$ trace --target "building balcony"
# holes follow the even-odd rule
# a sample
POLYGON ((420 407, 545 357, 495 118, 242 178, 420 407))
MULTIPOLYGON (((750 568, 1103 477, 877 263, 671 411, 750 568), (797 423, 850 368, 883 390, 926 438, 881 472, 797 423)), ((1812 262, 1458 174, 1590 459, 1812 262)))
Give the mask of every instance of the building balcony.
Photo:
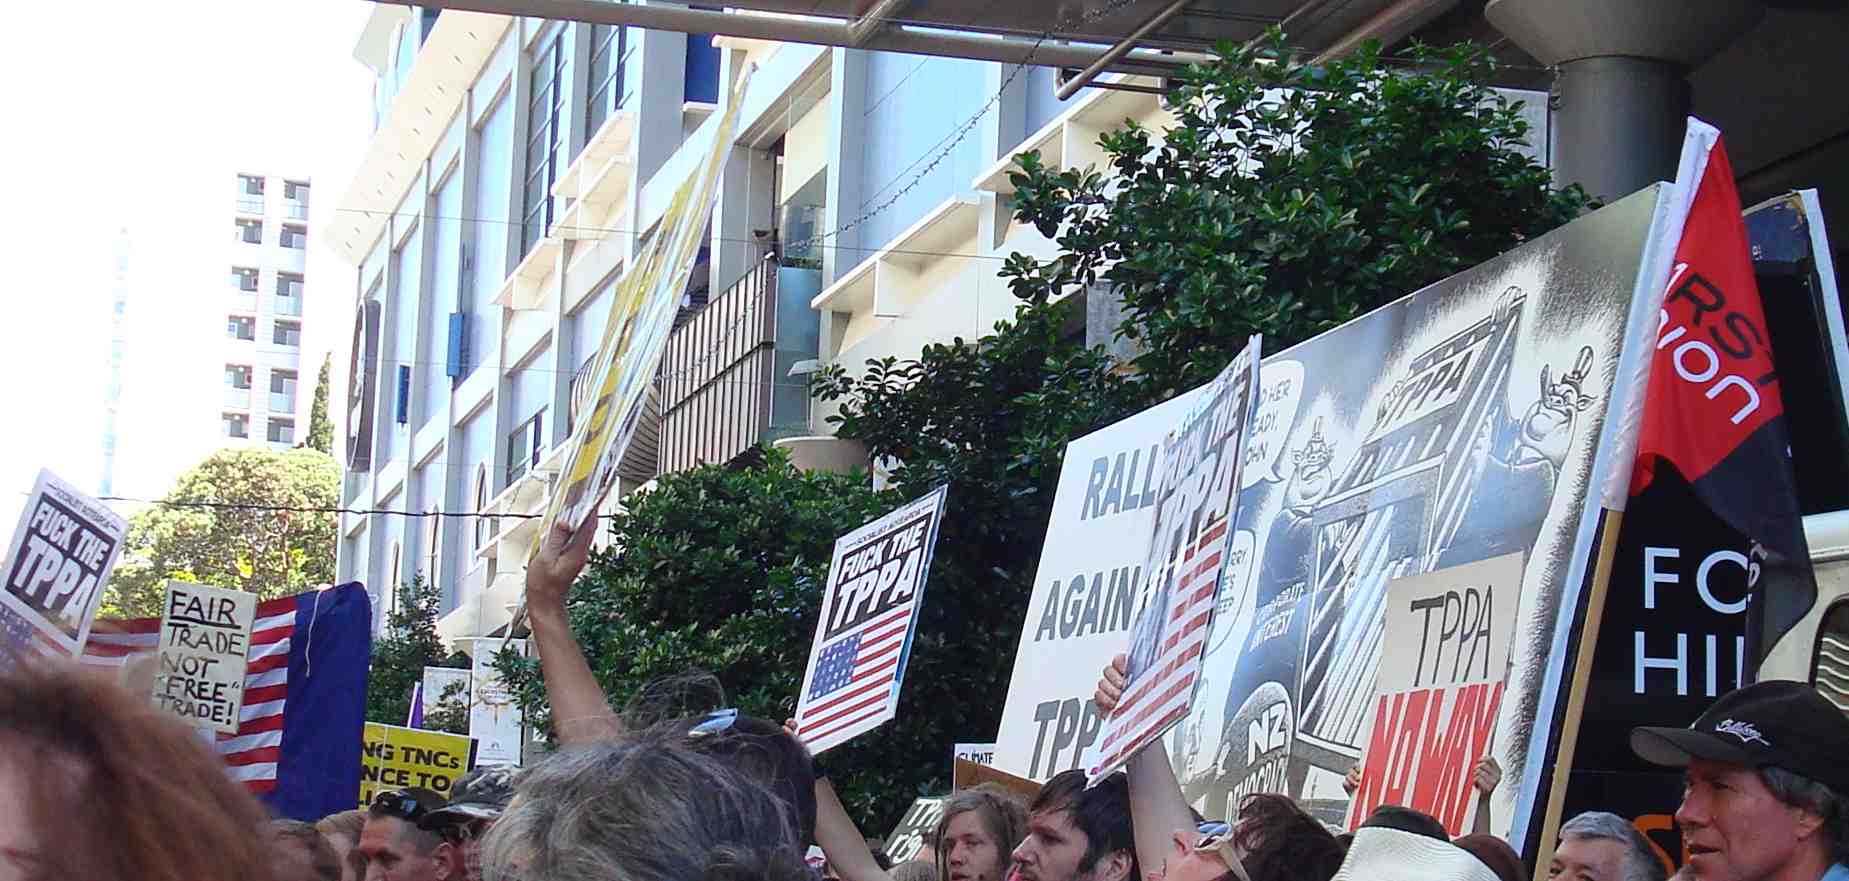
POLYGON ((295 396, 291 393, 281 393, 271 392, 269 396, 269 410, 273 413, 292 414, 295 410, 295 396))
POLYGON ((819 319, 808 302, 820 292, 820 271, 782 266, 768 259, 675 330, 665 347, 659 384, 662 416, 658 473, 673 473, 704 463, 725 463, 760 443, 809 433, 808 383, 805 377, 788 375, 797 362, 818 358, 819 319))
POLYGON ((224 389, 224 409, 242 411, 250 409, 252 394, 250 387, 243 388, 228 387, 224 389))
POLYGON ((304 221, 308 219, 309 208, 308 203, 290 200, 284 200, 282 212, 284 218, 290 220, 304 221))
POLYGON ((265 201, 263 196, 248 195, 240 193, 236 198, 235 209, 240 216, 260 218, 265 214, 265 201))
POLYGON ((273 296, 272 301, 272 311, 277 315, 283 316, 298 317, 302 316, 302 301, 301 297, 285 296, 273 296))
POLYGON ((232 312, 253 314, 257 312, 258 301, 257 294, 250 292, 240 292, 232 298, 231 308, 232 312))

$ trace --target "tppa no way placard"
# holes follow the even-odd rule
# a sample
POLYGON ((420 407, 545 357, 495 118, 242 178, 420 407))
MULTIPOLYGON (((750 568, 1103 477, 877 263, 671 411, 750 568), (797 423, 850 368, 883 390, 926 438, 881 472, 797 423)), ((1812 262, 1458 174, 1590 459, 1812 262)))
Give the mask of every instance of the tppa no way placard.
POLYGON ((163 609, 153 696, 156 705, 195 725, 231 735, 238 731, 244 694, 251 634, 255 619, 257 599, 255 594, 170 580, 163 609))

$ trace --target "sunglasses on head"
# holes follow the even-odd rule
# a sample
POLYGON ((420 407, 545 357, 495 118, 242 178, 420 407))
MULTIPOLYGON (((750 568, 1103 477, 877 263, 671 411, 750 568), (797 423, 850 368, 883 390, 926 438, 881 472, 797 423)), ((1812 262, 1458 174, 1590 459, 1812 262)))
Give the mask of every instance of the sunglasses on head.
POLYGON ((414 821, 436 807, 419 801, 417 797, 403 791, 393 790, 379 793, 373 800, 370 807, 375 812, 397 817, 407 821, 414 821))
POLYGON ((1227 866, 1232 875, 1240 881, 1252 881, 1240 857, 1230 824, 1219 822, 1209 821, 1199 824, 1199 831, 1202 836, 1195 846, 1195 852, 1201 854, 1217 854, 1227 866))
POLYGON ((719 710, 709 713, 698 722, 691 726, 688 732, 688 737, 700 737, 715 734, 731 729, 738 719, 738 710, 733 708, 719 710))

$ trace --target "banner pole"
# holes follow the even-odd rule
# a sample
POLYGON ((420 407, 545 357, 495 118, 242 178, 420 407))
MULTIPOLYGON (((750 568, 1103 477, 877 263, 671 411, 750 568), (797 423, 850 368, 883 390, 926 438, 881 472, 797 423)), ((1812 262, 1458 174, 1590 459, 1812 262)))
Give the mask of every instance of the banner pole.
POLYGON ((1571 778, 1578 733, 1589 685, 1593 656, 1602 622, 1606 599, 1612 574, 1624 512, 1603 508, 1598 536, 1598 551, 1588 590, 1584 592, 1588 608, 1575 650, 1568 699, 1559 729, 1560 741, 1554 759, 1554 769, 1542 822, 1540 839, 1536 842, 1537 867, 1549 865, 1566 801, 1566 788, 1571 778))

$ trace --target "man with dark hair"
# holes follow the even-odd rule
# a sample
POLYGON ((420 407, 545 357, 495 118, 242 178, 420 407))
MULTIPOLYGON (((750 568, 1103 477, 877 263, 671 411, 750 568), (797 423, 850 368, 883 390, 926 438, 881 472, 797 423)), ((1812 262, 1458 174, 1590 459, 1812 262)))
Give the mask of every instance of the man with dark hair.
POLYGON ((1022 881, 1141 881, 1131 821, 1129 786, 1123 773, 1112 774, 1088 789, 1084 772, 1076 769, 1057 774, 1044 786, 1029 807, 1026 837, 1013 852, 1014 873, 1022 881))
POLYGON ((1768 680, 1723 695, 1687 729, 1639 727, 1632 732, 1631 747, 1640 758, 1657 765, 1687 768, 1684 798, 1676 816, 1689 857, 1683 875, 1702 881, 1849 881, 1849 762, 1842 757, 1849 746, 1849 717, 1806 683, 1768 680))
POLYGON ((443 797, 427 789, 409 788, 378 793, 368 808, 366 821, 357 849, 366 861, 365 881, 459 881, 460 876, 449 874, 446 867, 439 866, 433 854, 442 842, 437 833, 418 828, 417 823, 427 815, 446 806, 443 797))
POLYGON ((447 805, 426 814, 417 821, 418 828, 437 834, 442 842, 433 853, 438 876, 456 881, 481 881, 480 845, 482 837, 499 817, 512 797, 514 768, 507 766, 487 766, 474 769, 457 780, 451 790, 451 799, 447 805))

